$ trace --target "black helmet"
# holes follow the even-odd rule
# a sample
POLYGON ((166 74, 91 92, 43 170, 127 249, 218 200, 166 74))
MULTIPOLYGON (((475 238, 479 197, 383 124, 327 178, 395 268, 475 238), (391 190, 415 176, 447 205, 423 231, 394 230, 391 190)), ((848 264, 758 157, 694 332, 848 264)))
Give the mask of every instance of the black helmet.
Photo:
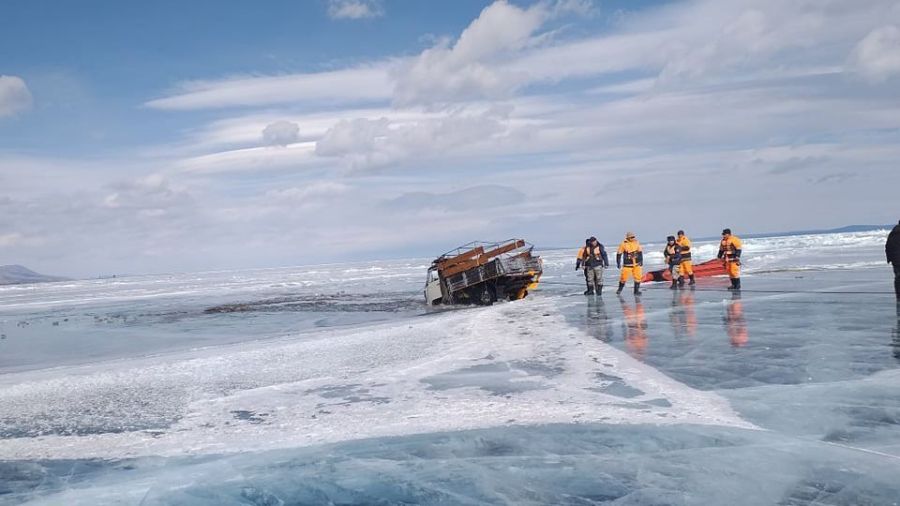
POLYGON ((731 233, 731 229, 729 228, 724 228, 722 232, 723 235, 730 235, 731 233))
POLYGON ((667 237, 667 241, 673 241, 671 242, 675 241, 675 237, 670 235, 670 236, 667 237))
POLYGON ((596 237, 595 236, 591 236, 589 239, 589 241, 593 242, 594 241, 598 241, 596 237))
POLYGON ((681 236, 685 235, 685 232, 682 230, 678 230, 677 233, 677 235, 681 236))

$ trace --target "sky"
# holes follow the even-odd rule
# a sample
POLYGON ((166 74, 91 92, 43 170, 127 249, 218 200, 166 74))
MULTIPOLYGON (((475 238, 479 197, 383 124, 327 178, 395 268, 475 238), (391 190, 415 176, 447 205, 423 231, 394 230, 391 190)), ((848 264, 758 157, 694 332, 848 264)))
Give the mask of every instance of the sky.
POLYGON ((477 1, 339 0, 244 2, 157 2, 4 0, 0 14, 0 264, 23 264, 38 271, 75 277, 266 267, 436 255, 469 241, 521 237, 540 246, 578 246, 590 234, 613 246, 630 230, 645 242, 657 242, 681 227, 692 237, 715 236, 725 226, 737 234, 897 222, 900 208, 900 0, 477 1))

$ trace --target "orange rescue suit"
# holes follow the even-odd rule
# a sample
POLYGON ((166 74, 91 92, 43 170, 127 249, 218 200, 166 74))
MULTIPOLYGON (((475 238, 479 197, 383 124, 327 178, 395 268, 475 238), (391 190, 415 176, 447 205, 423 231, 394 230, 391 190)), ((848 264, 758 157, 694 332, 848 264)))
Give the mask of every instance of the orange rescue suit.
POLYGON ((643 258, 642 249, 639 243, 636 239, 625 239, 619 246, 617 252, 617 264, 621 258, 622 263, 621 266, 620 283, 625 283, 628 279, 632 275, 636 283, 640 283, 642 276, 642 268, 643 258))
POLYGON ((726 269, 730 278, 735 279, 740 278, 740 258, 742 250, 742 243, 740 239, 733 235, 727 235, 721 240, 718 258, 723 259, 726 265, 726 269))
POLYGON ((676 243, 681 249, 681 253, 680 274, 683 276, 692 276, 693 274, 691 251, 692 242, 687 237, 683 235, 676 239, 676 243))

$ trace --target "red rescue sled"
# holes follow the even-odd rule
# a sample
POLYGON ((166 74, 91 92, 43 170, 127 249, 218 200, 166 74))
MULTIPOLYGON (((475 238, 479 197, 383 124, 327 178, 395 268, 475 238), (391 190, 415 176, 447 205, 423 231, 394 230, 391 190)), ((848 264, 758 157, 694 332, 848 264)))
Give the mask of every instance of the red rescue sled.
MULTIPOLYGON (((693 265, 693 271, 696 278, 708 277, 727 274, 723 261, 719 259, 713 259, 702 263, 693 265)), ((663 269, 645 273, 641 282, 652 282, 671 281, 672 279, 669 269, 663 269)))

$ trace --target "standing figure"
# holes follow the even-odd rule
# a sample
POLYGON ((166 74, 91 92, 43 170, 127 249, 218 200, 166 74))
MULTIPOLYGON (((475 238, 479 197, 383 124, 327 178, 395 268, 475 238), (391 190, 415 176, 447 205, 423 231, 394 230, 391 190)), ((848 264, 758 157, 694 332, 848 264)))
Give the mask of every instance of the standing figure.
POLYGON ((731 230, 727 228, 722 231, 722 238, 717 258, 723 260, 731 282, 730 290, 741 290, 740 274, 742 243, 738 237, 731 234, 731 230))
POLYGON ((897 224, 889 234, 885 246, 887 262, 893 266, 894 278, 894 288, 898 303, 900 303, 900 223, 897 224))
POLYGON ((603 277, 604 269, 609 266, 608 257, 605 248, 598 241, 595 236, 585 240, 585 246, 579 249, 576 262, 576 270, 583 269, 587 288, 585 295, 601 294, 603 287, 603 277))
POLYGON ((616 256, 617 266, 621 271, 617 294, 621 293, 629 277, 633 277, 634 281, 634 295, 641 295, 640 287, 642 276, 642 272, 643 256, 642 249, 633 232, 627 232, 624 241, 619 245, 616 256))
POLYGON ((677 244, 674 236, 667 236, 667 243, 663 251, 664 259, 671 276, 671 289, 675 289, 678 285, 679 280, 682 280, 683 285, 683 278, 680 274, 681 252, 680 246, 677 244))
POLYGON ((695 279, 692 266, 691 247, 693 245, 682 229, 677 232, 677 238, 676 243, 681 247, 681 252, 680 275, 678 281, 679 286, 684 284, 684 276, 689 276, 689 285, 695 285, 695 279))

